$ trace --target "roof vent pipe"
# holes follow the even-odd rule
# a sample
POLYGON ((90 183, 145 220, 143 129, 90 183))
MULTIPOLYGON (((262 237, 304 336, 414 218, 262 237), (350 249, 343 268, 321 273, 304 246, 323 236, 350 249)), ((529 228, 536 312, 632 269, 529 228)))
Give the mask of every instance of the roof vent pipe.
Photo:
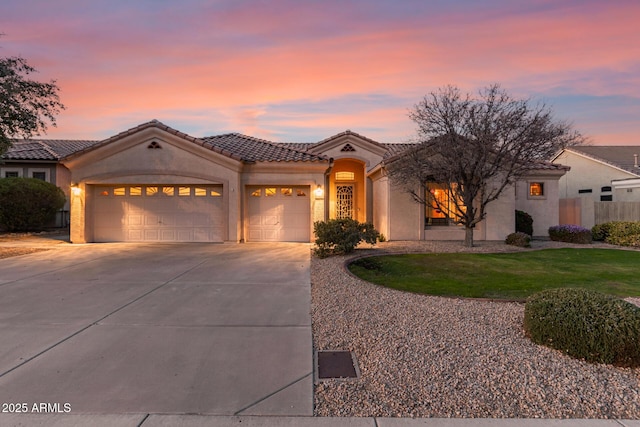
POLYGON ((635 168, 639 168, 640 167, 638 163, 638 154, 634 154, 634 166, 635 168))

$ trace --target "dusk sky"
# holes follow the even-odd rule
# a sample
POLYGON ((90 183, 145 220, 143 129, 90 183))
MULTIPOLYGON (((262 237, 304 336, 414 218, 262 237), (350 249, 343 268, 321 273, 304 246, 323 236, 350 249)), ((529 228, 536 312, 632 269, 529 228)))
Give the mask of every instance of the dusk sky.
POLYGON ((515 1, 509 0, 318 0, 248 1, 240 0, 3 0, 0 6, 0 56, 22 56, 39 71, 37 80, 57 80, 66 109, 58 117, 58 128, 50 128, 44 138, 81 139, 103 139, 155 118, 194 137, 236 132, 281 142, 315 142, 349 129, 380 142, 407 142, 415 133, 415 126, 406 113, 425 95, 449 83, 471 92, 496 82, 514 96, 547 102, 559 118, 570 122, 596 145, 640 145, 640 2, 636 0, 515 1))

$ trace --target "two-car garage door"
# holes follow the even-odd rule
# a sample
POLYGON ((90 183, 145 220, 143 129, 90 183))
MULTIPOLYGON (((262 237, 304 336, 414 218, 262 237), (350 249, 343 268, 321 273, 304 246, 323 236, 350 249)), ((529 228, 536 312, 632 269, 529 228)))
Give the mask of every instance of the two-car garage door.
POLYGON ((124 241, 183 242, 224 242, 225 219, 221 185, 121 185, 101 186, 96 185, 93 189, 94 227, 94 242, 124 241))

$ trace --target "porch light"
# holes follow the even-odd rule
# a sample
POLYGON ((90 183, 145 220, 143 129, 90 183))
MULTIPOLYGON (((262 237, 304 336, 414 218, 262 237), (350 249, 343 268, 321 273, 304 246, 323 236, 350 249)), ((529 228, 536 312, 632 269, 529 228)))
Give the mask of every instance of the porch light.
POLYGON ((75 196, 79 196, 82 192, 82 189, 76 184, 72 184, 71 187, 72 194, 75 196))
POLYGON ((321 185, 319 184, 318 184, 316 189, 314 190, 314 194, 316 198, 320 198, 324 196, 324 191, 321 185))

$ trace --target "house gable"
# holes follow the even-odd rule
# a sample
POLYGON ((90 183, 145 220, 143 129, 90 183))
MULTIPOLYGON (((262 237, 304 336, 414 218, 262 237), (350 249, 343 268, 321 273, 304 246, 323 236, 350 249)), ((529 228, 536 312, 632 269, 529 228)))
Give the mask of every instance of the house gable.
POLYGON ((129 182, 143 182, 147 183, 168 182, 179 183, 188 177, 192 182, 231 181, 242 170, 243 164, 239 158, 231 153, 226 153, 214 147, 203 147, 203 142, 198 139, 176 131, 158 122, 153 121, 119 134, 100 143, 62 159, 62 163, 72 171, 72 179, 76 182, 101 183, 116 182, 125 178, 129 182))
POLYGON ((382 144, 351 131, 348 130, 339 134, 335 135, 309 147, 308 151, 311 153, 322 155, 335 159, 350 158, 362 161, 369 170, 381 162, 387 152, 387 148, 382 144))

